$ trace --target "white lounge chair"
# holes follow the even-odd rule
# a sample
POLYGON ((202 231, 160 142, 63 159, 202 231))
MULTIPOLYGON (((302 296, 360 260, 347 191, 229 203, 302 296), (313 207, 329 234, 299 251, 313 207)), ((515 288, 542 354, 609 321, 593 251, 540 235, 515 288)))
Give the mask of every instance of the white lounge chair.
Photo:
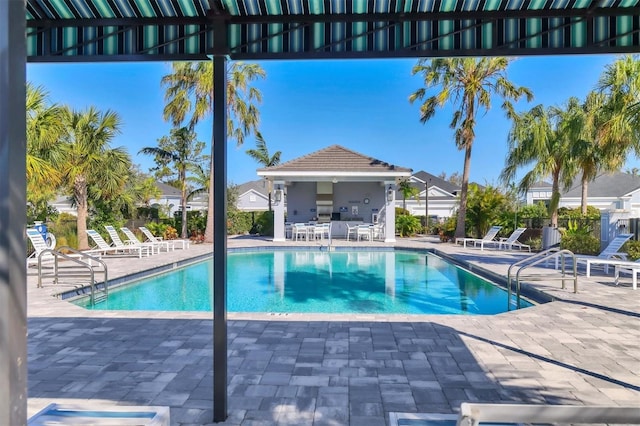
POLYGON ((482 423, 489 424, 615 424, 638 424, 640 420, 640 408, 636 406, 597 406, 593 405, 585 406, 529 404, 501 404, 461 403, 457 426, 477 426, 482 423))
POLYGON ((631 274, 632 280, 632 286, 633 290, 637 290, 638 285, 637 284, 638 277, 638 273, 640 273, 640 259, 633 262, 631 261, 620 261, 613 264, 614 268, 614 272, 615 284, 619 285, 620 272, 626 272, 631 274))
POLYGON ((148 257, 151 251, 149 247, 135 246, 124 246, 120 247, 114 246, 110 246, 97 231, 90 229, 86 232, 96 245, 97 246, 90 251, 95 253, 108 254, 106 253, 129 255, 136 255, 140 258, 142 258, 143 253, 148 257))
POLYGON ((175 246, 171 241, 145 242, 140 241, 137 237, 133 231, 126 227, 121 227, 120 230, 124 233, 128 240, 125 243, 129 242, 134 245, 150 246, 153 249, 157 249, 158 253, 163 247, 167 251, 174 250, 175 246))
MULTIPOLYGON (((53 261, 56 257, 50 252, 46 252, 46 250, 55 249, 55 246, 49 246, 37 229, 26 229, 26 234, 30 241, 35 251, 27 258, 26 263, 27 268, 37 265, 39 261, 46 263, 53 261)), ((70 258, 80 259, 91 265, 91 256, 98 259, 100 258, 100 252, 84 251, 83 252, 90 256, 85 256, 82 254, 75 254, 71 253, 65 254, 65 257, 70 258)))
POLYGON ((149 244, 137 244, 134 242, 129 240, 128 239, 126 243, 122 240, 114 227, 110 225, 105 225, 105 229, 106 229, 112 242, 112 246, 118 247, 124 250, 133 247, 142 247, 146 249, 148 254, 154 254, 160 250, 159 247, 154 246, 149 244))
POLYGON ((519 250, 527 249, 530 253, 531 249, 530 245, 525 244, 518 242, 518 238, 527 230, 526 226, 521 228, 516 228, 513 232, 509 237, 505 238, 501 238, 498 242, 498 249, 503 250, 511 250, 515 248, 519 250))
MULTIPOLYGON (((613 265, 621 260, 627 260, 627 254, 619 251, 626 241, 630 239, 634 234, 620 234, 614 238, 602 252, 596 256, 580 255, 575 256, 577 264, 584 263, 586 267, 586 276, 590 278, 591 265, 604 265, 605 273, 608 273, 608 266, 613 265)), ((556 256, 556 270, 558 267, 558 256, 556 256)))
POLYGON ((467 243, 473 243, 475 248, 479 244, 482 251, 484 248, 484 244, 488 243, 492 243, 494 244, 498 242, 494 240, 502 227, 500 226, 492 226, 487 233, 483 238, 460 238, 456 239, 456 243, 462 243, 465 248, 467 247, 467 243))
MULTIPOLYGON (((142 226, 138 228, 144 234, 148 241, 153 243, 163 241, 162 237, 158 237, 154 236, 152 232, 147 228, 142 226)), ((190 245, 190 241, 181 239, 174 239, 172 240, 167 240, 173 242, 175 248, 177 244, 180 244, 182 249, 188 249, 190 245)))

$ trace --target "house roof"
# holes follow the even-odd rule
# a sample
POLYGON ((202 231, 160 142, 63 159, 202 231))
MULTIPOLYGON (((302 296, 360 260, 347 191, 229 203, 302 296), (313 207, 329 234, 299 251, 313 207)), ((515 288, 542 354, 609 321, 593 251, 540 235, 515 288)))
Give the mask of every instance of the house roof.
POLYGON ((156 182, 156 186, 162 191, 162 196, 165 196, 180 197, 181 193, 180 189, 174 187, 163 182, 156 182))
MULTIPOLYGON (((600 198, 616 198, 626 196, 640 189, 640 177, 632 174, 620 172, 614 173, 603 173, 597 176, 593 181, 588 184, 588 196, 600 198)), ((562 194, 563 197, 571 198, 575 197, 580 198, 582 187, 579 179, 577 179, 569 190, 562 194)))
MULTIPOLYGON (((460 186, 454 184, 430 173, 424 171, 420 171, 413 174, 413 178, 414 177, 424 182, 429 182, 429 186, 430 188, 434 186, 452 194, 458 193, 461 189, 460 186)), ((420 190, 422 190, 425 188, 421 187, 420 190)), ((417 183, 415 186, 418 187, 417 183)))
POLYGON ((189 60, 206 60, 208 54, 224 54, 235 60, 398 57, 420 57, 598 53, 634 53, 638 51, 640 39, 634 35, 638 30, 639 0, 564 1, 552 0, 525 1, 519 0, 484 1, 366 0, 280 0, 276 1, 232 0, 26 0, 27 52, 30 61, 189 60))
POLYGON ((250 191, 253 191, 268 198, 268 187, 267 182, 263 179, 257 180, 251 181, 241 184, 237 186, 238 195, 244 194, 250 191))
POLYGON ((396 166, 351 150, 339 145, 333 145, 276 166, 258 169, 258 174, 262 176, 294 176, 300 174, 314 174, 320 176, 350 176, 354 177, 361 176, 384 176, 393 177, 410 176, 411 169, 403 167, 396 166))
POLYGON ((530 186, 530 190, 531 189, 537 188, 535 189, 544 188, 552 188, 552 183, 551 183, 544 181, 540 181, 536 182, 530 186))

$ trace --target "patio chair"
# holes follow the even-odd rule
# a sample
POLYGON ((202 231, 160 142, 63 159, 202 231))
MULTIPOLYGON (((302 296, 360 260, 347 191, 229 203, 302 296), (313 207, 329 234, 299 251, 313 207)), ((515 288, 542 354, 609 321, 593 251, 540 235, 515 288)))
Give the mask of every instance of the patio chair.
MULTIPOLYGON (((144 234, 148 241, 153 243, 163 241, 162 237, 158 237, 154 236, 152 232, 147 228, 141 225, 138 229, 144 234)), ((190 246, 190 241, 183 239, 173 239, 167 241, 171 241, 174 245, 175 250, 176 244, 180 244, 182 249, 188 249, 190 246)))
MULTIPOLYGON (((591 266, 594 265, 603 265, 604 267, 605 273, 607 273, 610 265, 614 266, 621 261, 627 261, 627 253, 621 252, 619 250, 634 234, 620 234, 615 237, 601 253, 596 256, 582 255, 576 255, 575 257, 578 264, 584 263, 586 267, 586 276, 590 278, 591 266)), ((556 256, 555 263, 556 270, 558 268, 558 256, 556 256)))
POLYGON ((175 246, 170 240, 166 241, 150 242, 143 242, 139 240, 133 231, 126 227, 121 227, 120 229, 125 235, 128 239, 133 245, 138 245, 149 246, 153 248, 157 248, 158 253, 163 247, 167 251, 174 250, 175 246))
POLYGON ((136 246, 130 245, 125 247, 124 243, 121 247, 115 246, 110 246, 97 231, 91 229, 87 230, 88 236, 93 240, 96 245, 97 246, 89 251, 92 252, 105 254, 109 253, 127 255, 137 255, 141 259, 144 252, 148 257, 150 252, 149 247, 136 246))
POLYGON ((350 236, 354 236, 353 237, 355 241, 357 237, 357 233, 358 225, 355 225, 351 226, 348 224, 346 224, 347 231, 346 236, 346 240, 349 241, 350 236))
POLYGON ((473 243, 475 248, 479 244, 482 251, 484 248, 484 243, 496 243, 495 239, 498 233, 502 227, 500 226, 492 226, 483 238, 462 238, 456 239, 456 243, 462 243, 464 248, 466 248, 468 242, 473 243))
POLYGON ((524 244, 517 241, 520 236, 526 231, 527 227, 522 227, 524 228, 519 228, 515 229, 511 235, 507 238, 501 238, 498 242, 498 249, 503 250, 511 250, 515 248, 519 250, 527 249, 530 253, 531 249, 530 245, 524 244))
POLYGON ((370 241, 372 240, 373 229, 373 225, 369 224, 360 224, 362 225, 358 225, 356 233, 357 237, 357 241, 361 241, 360 240, 365 238, 370 241))
POLYGON ((296 242, 297 241, 299 237, 304 237, 305 241, 308 241, 309 237, 309 234, 310 226, 304 223, 294 223, 293 226, 292 230, 293 234, 293 238, 296 242))

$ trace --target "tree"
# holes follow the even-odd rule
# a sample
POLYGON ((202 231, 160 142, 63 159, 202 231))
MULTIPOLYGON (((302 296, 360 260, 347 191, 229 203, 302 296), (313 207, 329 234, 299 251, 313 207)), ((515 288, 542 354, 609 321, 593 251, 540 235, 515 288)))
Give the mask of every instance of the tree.
POLYGON ((462 176, 458 173, 460 172, 453 172, 451 175, 447 176, 447 173, 443 171, 437 176, 440 178, 455 185, 460 186, 461 186, 462 182, 462 176))
POLYGON ((476 236, 480 238, 487 233, 490 227, 498 222, 503 216, 504 212, 510 210, 509 202, 506 196, 496 187, 489 185, 482 188, 475 183, 471 183, 469 187, 468 206, 466 219, 469 225, 475 229, 476 236))
POLYGON ((400 181, 398 186, 403 198, 403 210, 406 210, 406 198, 412 198, 416 199, 419 204, 419 193, 420 193, 419 189, 415 187, 410 184, 409 180, 405 179, 400 181))
MULTIPOLYGON (((281 151, 277 151, 271 156, 268 151, 266 142, 258 131, 256 134, 256 148, 247 150, 246 153, 264 167, 271 167, 280 164, 281 155, 281 151)), ((272 211, 272 181, 268 180, 268 207, 269 211, 272 211)))
POLYGON ((551 176, 552 182, 552 196, 549 207, 549 212, 551 216, 551 225, 555 227, 558 222, 558 207, 560 196, 560 188, 561 182, 565 188, 570 185, 575 174, 574 168, 571 162, 570 140, 572 134, 568 130, 572 106, 567 107, 567 111, 554 107, 545 109, 541 104, 524 113, 512 115, 513 124, 509 134, 509 149, 506 160, 506 164, 500 177, 503 182, 508 183, 514 179, 517 170, 522 167, 528 166, 532 167, 519 182, 518 187, 521 193, 525 193, 533 184, 543 178, 551 176))
POLYGON ((121 121, 117 113, 109 110, 101 113, 93 106, 84 111, 75 111, 65 108, 63 112, 65 131, 62 143, 56 157, 55 164, 61 174, 63 183, 72 195, 77 209, 77 219, 78 249, 85 249, 89 247, 86 231, 87 227, 88 209, 90 200, 110 199, 115 197, 121 193, 130 173, 131 163, 130 157, 123 147, 110 148, 110 144, 115 136, 120 131, 121 121))
MULTIPOLYGON (((594 180, 599 172, 619 170, 625 159, 623 152, 610 143, 604 143, 602 139, 608 136, 603 133, 607 128, 607 123, 610 119, 604 104, 605 97, 602 93, 590 92, 582 106, 577 109, 567 129, 571 134, 571 155, 581 173, 581 211, 583 216, 587 216, 588 183, 594 180)), ((569 103, 575 105, 579 101, 575 100, 569 103)))
POLYGON ((26 161, 27 183, 27 201, 35 211, 48 211, 48 201, 55 197, 56 188, 60 183, 61 176, 59 171, 53 164, 59 154, 59 144, 64 133, 63 108, 55 104, 50 104, 48 100, 48 94, 44 88, 40 86, 36 87, 28 82, 27 86, 26 109, 26 120, 27 152, 26 161))
POLYGON ((410 103, 427 98, 420 107, 420 122, 425 123, 435 115, 437 108, 442 107, 450 101, 457 107, 449 127, 454 130, 456 147, 465 152, 460 198, 455 237, 460 238, 465 237, 465 222, 472 146, 475 138, 476 117, 481 109, 486 112, 490 109, 492 96, 496 95, 504 100, 501 107, 510 115, 514 114, 511 101, 518 101, 523 95, 530 101, 533 96, 529 89, 516 86, 507 79, 506 70, 511 60, 503 57, 492 58, 454 58, 420 59, 413 69, 412 74, 421 74, 425 87, 419 89, 409 96, 410 103), (440 87, 436 94, 427 97, 428 88, 440 87))
MULTIPOLYGON (((163 112, 165 120, 172 122, 175 127, 181 125, 190 114, 188 127, 192 128, 205 117, 212 113, 214 95, 213 90, 213 64, 210 60, 205 62, 177 62, 172 64, 173 73, 163 76, 160 84, 166 88, 165 95, 166 105, 163 112)), ((235 140, 239 146, 243 143, 246 136, 257 131, 259 122, 259 111, 256 104, 261 102, 262 96, 259 90, 250 85, 256 81, 266 76, 265 72, 258 64, 248 64, 241 62, 233 62, 227 71, 227 136, 235 140)), ((206 242, 213 242, 213 197, 211 193, 213 189, 213 154, 211 157, 207 223, 204 238, 206 242)), ((213 142, 211 148, 213 153, 213 142)))
POLYGON ((187 207, 186 209, 188 191, 187 174, 188 171, 202 162, 202 158, 201 153, 205 145, 204 143, 196 140, 196 135, 194 131, 186 127, 172 129, 169 136, 164 136, 158 140, 158 147, 146 147, 141 149, 140 153, 155 156, 155 161, 158 167, 169 167, 175 171, 181 192, 181 205, 182 215, 181 238, 188 238, 187 225, 187 207))

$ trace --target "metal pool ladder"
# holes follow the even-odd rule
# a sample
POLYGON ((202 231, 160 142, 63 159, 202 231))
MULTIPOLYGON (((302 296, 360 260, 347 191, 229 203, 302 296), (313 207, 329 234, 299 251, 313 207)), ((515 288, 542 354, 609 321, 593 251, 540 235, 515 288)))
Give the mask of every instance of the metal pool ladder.
POLYGON ((565 280, 573 280, 574 284, 574 293, 578 293, 577 264, 575 254, 569 250, 556 248, 551 248, 523 259, 510 265, 507 276, 508 300, 508 309, 510 305, 512 290, 512 280, 515 279, 516 291, 516 297, 519 302, 520 298, 521 288, 520 284, 522 279, 525 278, 529 281, 540 281, 558 279, 562 280, 562 289, 566 288, 565 280), (539 274, 521 275, 521 272, 527 268, 546 262, 560 255, 561 263, 561 275, 555 274, 539 274), (570 275, 567 272, 565 256, 570 257, 573 265, 570 275), (513 272, 514 268, 517 268, 514 275, 513 272))
POLYGON ((42 278, 53 278, 54 284, 58 284, 61 278, 68 278, 79 279, 81 283, 88 282, 90 289, 90 303, 92 306, 108 298, 108 275, 107 266, 105 262, 99 258, 66 246, 55 249, 47 249, 42 251, 38 257, 38 287, 42 289, 42 278), (102 288, 98 288, 96 281, 96 272, 103 272, 102 288), (52 256, 53 258, 53 264, 47 268, 48 264, 43 264, 43 259, 48 262, 46 258, 52 256), (93 268, 92 261, 103 267, 97 270, 93 268), (64 266, 60 265, 59 260, 69 261, 64 266))

